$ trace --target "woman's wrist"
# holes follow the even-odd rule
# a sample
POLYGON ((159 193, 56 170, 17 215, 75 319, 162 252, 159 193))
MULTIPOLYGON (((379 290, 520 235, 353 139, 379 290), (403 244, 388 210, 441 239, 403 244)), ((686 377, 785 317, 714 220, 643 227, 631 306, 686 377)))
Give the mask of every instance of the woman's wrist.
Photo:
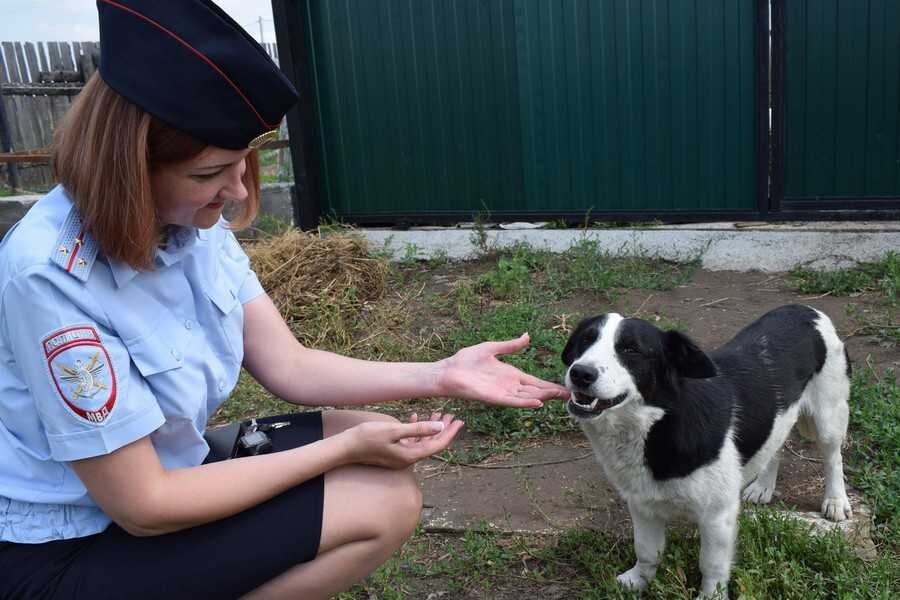
POLYGON ((432 383, 432 390, 426 396, 442 397, 455 396, 452 384, 447 379, 449 357, 426 364, 427 373, 424 379, 432 383))

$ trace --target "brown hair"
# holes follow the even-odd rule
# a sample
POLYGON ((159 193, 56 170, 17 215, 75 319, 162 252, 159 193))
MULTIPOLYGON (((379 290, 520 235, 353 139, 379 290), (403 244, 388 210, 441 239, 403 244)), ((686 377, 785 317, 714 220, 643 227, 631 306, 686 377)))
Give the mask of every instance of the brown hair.
MULTIPOLYGON (((166 124, 124 98, 109 87, 96 72, 81 91, 55 132, 51 159, 54 175, 65 188, 79 210, 85 230, 91 233, 107 257, 127 263, 136 269, 152 270, 154 254, 160 233, 150 176, 152 169, 192 159, 206 148, 207 144, 166 124)), ((248 154, 243 182, 248 192, 242 211, 229 225, 233 230, 245 227, 254 219, 259 206, 259 168, 257 152, 253 150, 248 154)))

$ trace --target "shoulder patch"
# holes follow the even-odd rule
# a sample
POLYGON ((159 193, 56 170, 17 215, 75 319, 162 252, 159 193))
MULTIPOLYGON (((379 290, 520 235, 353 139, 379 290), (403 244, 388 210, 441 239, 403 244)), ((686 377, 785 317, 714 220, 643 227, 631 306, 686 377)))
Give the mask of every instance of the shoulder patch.
POLYGON ((51 261, 81 281, 86 281, 95 262, 99 249, 98 245, 92 236, 85 232, 78 210, 73 205, 63 225, 56 242, 51 252, 51 261))
POLYGON ((96 425, 104 424, 113 411, 116 401, 117 383, 112 363, 93 326, 79 325, 58 330, 46 336, 41 342, 51 379, 63 403, 72 414, 83 421, 96 425))

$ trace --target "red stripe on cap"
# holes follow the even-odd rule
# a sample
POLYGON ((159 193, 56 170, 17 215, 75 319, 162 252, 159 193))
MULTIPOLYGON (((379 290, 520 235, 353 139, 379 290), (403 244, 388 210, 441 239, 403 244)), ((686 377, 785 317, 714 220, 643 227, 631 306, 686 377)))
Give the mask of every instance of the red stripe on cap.
POLYGON ((132 9, 112 0, 100 0, 100 1, 130 13, 144 20, 167 34, 177 41, 196 55, 205 62, 223 78, 235 91, 243 100, 259 120, 261 124, 270 129, 276 128, 277 124, 270 124, 265 121, 249 100, 235 83, 210 59, 179 36, 173 32, 152 19, 132 9))

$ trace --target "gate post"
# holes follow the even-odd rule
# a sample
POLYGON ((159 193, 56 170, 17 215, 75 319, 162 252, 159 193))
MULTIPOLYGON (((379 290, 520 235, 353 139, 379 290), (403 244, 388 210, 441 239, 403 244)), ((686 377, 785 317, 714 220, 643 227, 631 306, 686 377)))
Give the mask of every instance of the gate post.
POLYGON ((318 226, 322 211, 321 207, 322 173, 316 125, 314 79, 311 72, 310 48, 312 43, 308 36, 309 26, 308 20, 309 0, 272 0, 272 4, 280 66, 299 92, 299 103, 287 113, 291 157, 294 175, 294 184, 291 188, 291 194, 295 225, 304 230, 314 229, 318 226))

